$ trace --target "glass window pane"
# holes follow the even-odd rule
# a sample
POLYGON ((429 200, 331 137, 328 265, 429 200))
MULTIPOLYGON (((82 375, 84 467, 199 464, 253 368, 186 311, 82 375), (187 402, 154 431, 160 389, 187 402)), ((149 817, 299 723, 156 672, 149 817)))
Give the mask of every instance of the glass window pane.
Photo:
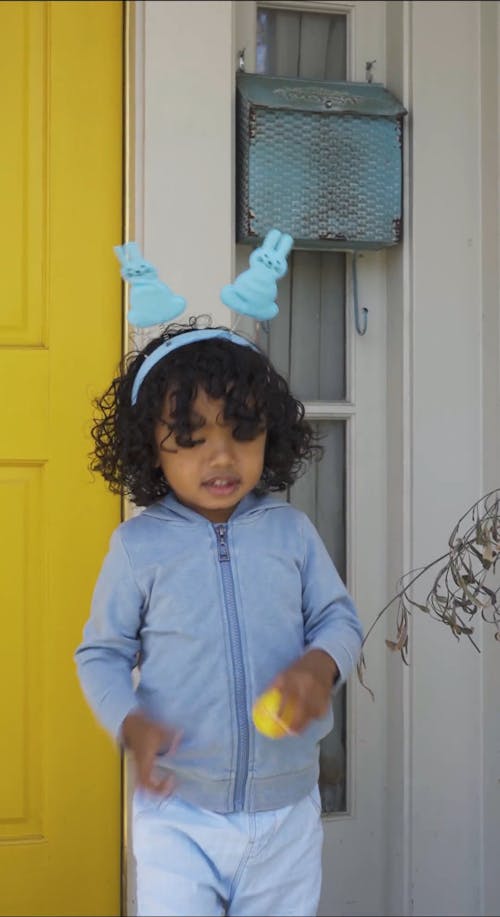
POLYGON ((305 512, 317 528, 331 556, 340 575, 345 581, 346 573, 346 525, 345 521, 346 505, 346 489, 345 485, 346 471, 346 422, 342 420, 325 420, 313 423, 313 428, 319 433, 324 452, 321 462, 313 462, 304 475, 298 479, 290 489, 288 497, 290 503, 305 512))
POLYGON ((274 365, 287 379, 295 395, 303 401, 341 401, 346 399, 345 322, 345 255, 338 252, 294 251, 290 256, 288 273, 279 283, 278 299, 280 311, 278 318, 268 327, 260 328, 259 342, 269 355, 274 365))
POLYGON ((346 80, 346 16, 342 14, 326 14, 270 9, 259 7, 257 25, 257 48, 256 69, 258 73, 286 77, 302 77, 310 79, 331 80, 346 80))
POLYGON ((323 814, 332 814, 347 811, 347 744, 346 721, 346 690, 344 685, 332 699, 332 704, 334 716, 334 727, 320 743, 320 766, 319 787, 321 798, 323 814))
MULTIPOLYGON (((345 521, 346 505, 346 443, 346 425, 344 421, 318 421, 314 426, 319 433, 325 451, 321 462, 312 464, 304 476, 297 481, 289 491, 289 499, 292 504, 306 513, 316 526, 327 547, 340 575, 346 581, 346 525, 345 521)), ((320 742, 320 773, 319 786, 324 814, 346 811, 346 692, 344 686, 332 700, 334 715, 334 729, 320 742)))

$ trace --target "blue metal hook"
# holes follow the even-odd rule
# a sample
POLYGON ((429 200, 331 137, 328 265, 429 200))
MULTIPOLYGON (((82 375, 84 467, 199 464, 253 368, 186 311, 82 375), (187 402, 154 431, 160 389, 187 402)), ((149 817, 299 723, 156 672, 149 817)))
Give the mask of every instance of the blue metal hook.
POLYGON ((353 251, 352 256, 352 290, 354 307, 355 323, 358 334, 363 335, 365 334, 367 329, 368 313, 368 309, 364 307, 362 308, 363 317, 362 324, 360 320, 360 313, 358 299, 357 274, 357 261, 358 253, 353 251))

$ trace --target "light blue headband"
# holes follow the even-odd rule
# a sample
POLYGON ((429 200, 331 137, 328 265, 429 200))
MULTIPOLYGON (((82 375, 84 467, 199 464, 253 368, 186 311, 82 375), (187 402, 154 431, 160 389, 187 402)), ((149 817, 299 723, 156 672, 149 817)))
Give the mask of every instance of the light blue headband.
POLYGON ((259 353, 259 348, 250 341, 233 332, 220 329, 196 329, 178 335, 160 344, 147 356, 136 374, 133 385, 131 397, 131 403, 135 406, 140 387, 145 377, 158 362, 173 351, 188 344, 213 338, 226 339, 236 344, 250 347, 259 353))
MULTIPOLYGON (((279 310, 275 300, 277 293, 276 280, 284 276, 287 270, 286 258, 293 244, 293 238, 288 234, 272 228, 267 234, 261 246, 254 250, 249 257, 250 268, 240 274, 233 283, 224 287, 220 293, 222 302, 234 311, 250 316, 260 321, 272 319, 277 315, 279 310)), ((184 298, 174 294, 170 288, 160 280, 154 266, 145 260, 135 242, 129 242, 122 246, 116 246, 114 250, 122 266, 121 276, 131 287, 128 322, 138 327, 147 327, 170 321, 182 313, 186 305, 184 298)), ((134 406, 142 382, 151 369, 165 356, 175 349, 197 341, 216 337, 223 338, 258 351, 257 347, 243 337, 232 332, 216 329, 201 329, 184 333, 160 344, 142 363, 134 381, 131 399, 134 406)))

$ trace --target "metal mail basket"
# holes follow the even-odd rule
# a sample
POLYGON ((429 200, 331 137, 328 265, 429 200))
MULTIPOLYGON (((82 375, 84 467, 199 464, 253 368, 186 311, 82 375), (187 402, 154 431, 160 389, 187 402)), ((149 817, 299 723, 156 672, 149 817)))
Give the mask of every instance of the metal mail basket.
POLYGON ((407 111, 396 98, 380 84, 314 81, 297 78, 282 78, 239 72, 236 81, 237 117, 237 144, 236 233, 238 242, 252 242, 263 237, 271 226, 292 234, 296 245, 307 248, 352 250, 381 248, 399 243, 401 236, 402 208, 402 120, 407 111))

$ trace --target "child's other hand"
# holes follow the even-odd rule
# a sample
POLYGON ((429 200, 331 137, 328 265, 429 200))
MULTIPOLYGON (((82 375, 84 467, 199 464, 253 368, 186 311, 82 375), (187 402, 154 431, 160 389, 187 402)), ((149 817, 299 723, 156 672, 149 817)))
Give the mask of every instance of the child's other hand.
POLYGON ((122 736, 125 747, 130 750, 135 764, 136 780, 138 785, 152 792, 162 795, 168 795, 173 791, 174 781, 171 774, 161 779, 155 778, 154 773, 155 760, 158 753, 173 753, 180 739, 180 734, 149 718, 143 713, 136 710, 126 716, 122 725, 122 736))
POLYGON ((291 732, 301 733, 311 721, 327 714, 331 703, 331 692, 333 684, 339 673, 336 663, 328 653, 319 649, 313 649, 308 651, 295 662, 277 676, 271 686, 279 689, 282 695, 281 704, 278 717, 288 703, 293 710, 293 717, 288 724, 291 732))

